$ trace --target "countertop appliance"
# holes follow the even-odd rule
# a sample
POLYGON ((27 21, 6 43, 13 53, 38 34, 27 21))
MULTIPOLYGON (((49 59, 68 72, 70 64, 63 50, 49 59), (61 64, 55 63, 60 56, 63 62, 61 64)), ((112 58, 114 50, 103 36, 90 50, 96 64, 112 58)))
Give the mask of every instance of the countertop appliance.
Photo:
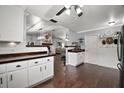
POLYGON ((117 54, 119 62, 117 65, 117 66, 120 71, 120 87, 123 88, 124 88, 124 24, 122 27, 122 31, 120 32, 118 32, 118 36, 117 49, 117 54))

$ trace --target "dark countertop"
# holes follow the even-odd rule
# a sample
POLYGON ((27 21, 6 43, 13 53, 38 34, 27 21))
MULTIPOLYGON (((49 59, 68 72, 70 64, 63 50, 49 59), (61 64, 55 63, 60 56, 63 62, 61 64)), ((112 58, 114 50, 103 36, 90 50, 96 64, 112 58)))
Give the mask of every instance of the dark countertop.
POLYGON ((68 50, 68 52, 78 53, 79 52, 85 52, 85 49, 78 49, 80 50, 70 49, 72 50, 68 50))
POLYGON ((48 53, 50 54, 40 54, 28 55, 29 54, 22 56, 24 55, 18 56, 8 57, 0 58, 0 64, 10 63, 20 61, 33 59, 46 57, 55 56, 57 54, 53 53, 48 53))
POLYGON ((72 47, 77 47, 75 46, 65 46, 65 48, 72 47))

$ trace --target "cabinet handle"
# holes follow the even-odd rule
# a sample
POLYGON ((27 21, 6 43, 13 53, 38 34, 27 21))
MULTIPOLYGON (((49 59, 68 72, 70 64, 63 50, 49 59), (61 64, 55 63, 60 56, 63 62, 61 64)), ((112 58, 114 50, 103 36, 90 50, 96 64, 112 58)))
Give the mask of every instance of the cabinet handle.
POLYGON ((1 80, 1 84, 2 86, 3 82, 2 76, 0 80, 1 80))
POLYGON ((46 71, 46 67, 45 65, 45 69, 46 71))
POLYGON ((40 66, 40 71, 41 73, 42 69, 40 66))
POLYGON ((50 59, 47 59, 47 61, 50 61, 50 59))
POLYGON ((17 65, 16 67, 21 67, 21 65, 17 65))
POLYGON ((10 80, 11 82, 13 79, 13 77, 11 73, 10 80))
POLYGON ((35 62, 36 65, 38 62, 35 62))

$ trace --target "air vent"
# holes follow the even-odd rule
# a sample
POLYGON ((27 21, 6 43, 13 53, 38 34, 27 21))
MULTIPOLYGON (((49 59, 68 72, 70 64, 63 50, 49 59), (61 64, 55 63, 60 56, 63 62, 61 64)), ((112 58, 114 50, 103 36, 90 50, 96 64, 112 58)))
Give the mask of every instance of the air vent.
POLYGON ((59 21, 53 20, 55 19, 50 19, 51 22, 56 23, 59 21))

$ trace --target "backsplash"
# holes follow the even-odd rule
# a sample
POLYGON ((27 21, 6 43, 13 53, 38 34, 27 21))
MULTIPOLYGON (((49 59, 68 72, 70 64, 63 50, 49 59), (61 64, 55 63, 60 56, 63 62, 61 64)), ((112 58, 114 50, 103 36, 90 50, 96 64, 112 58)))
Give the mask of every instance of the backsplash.
POLYGON ((0 54, 4 54, 17 53, 29 52, 33 52, 44 51, 48 51, 47 47, 25 47, 25 43, 16 43, 11 45, 11 43, 0 43, 0 54))

